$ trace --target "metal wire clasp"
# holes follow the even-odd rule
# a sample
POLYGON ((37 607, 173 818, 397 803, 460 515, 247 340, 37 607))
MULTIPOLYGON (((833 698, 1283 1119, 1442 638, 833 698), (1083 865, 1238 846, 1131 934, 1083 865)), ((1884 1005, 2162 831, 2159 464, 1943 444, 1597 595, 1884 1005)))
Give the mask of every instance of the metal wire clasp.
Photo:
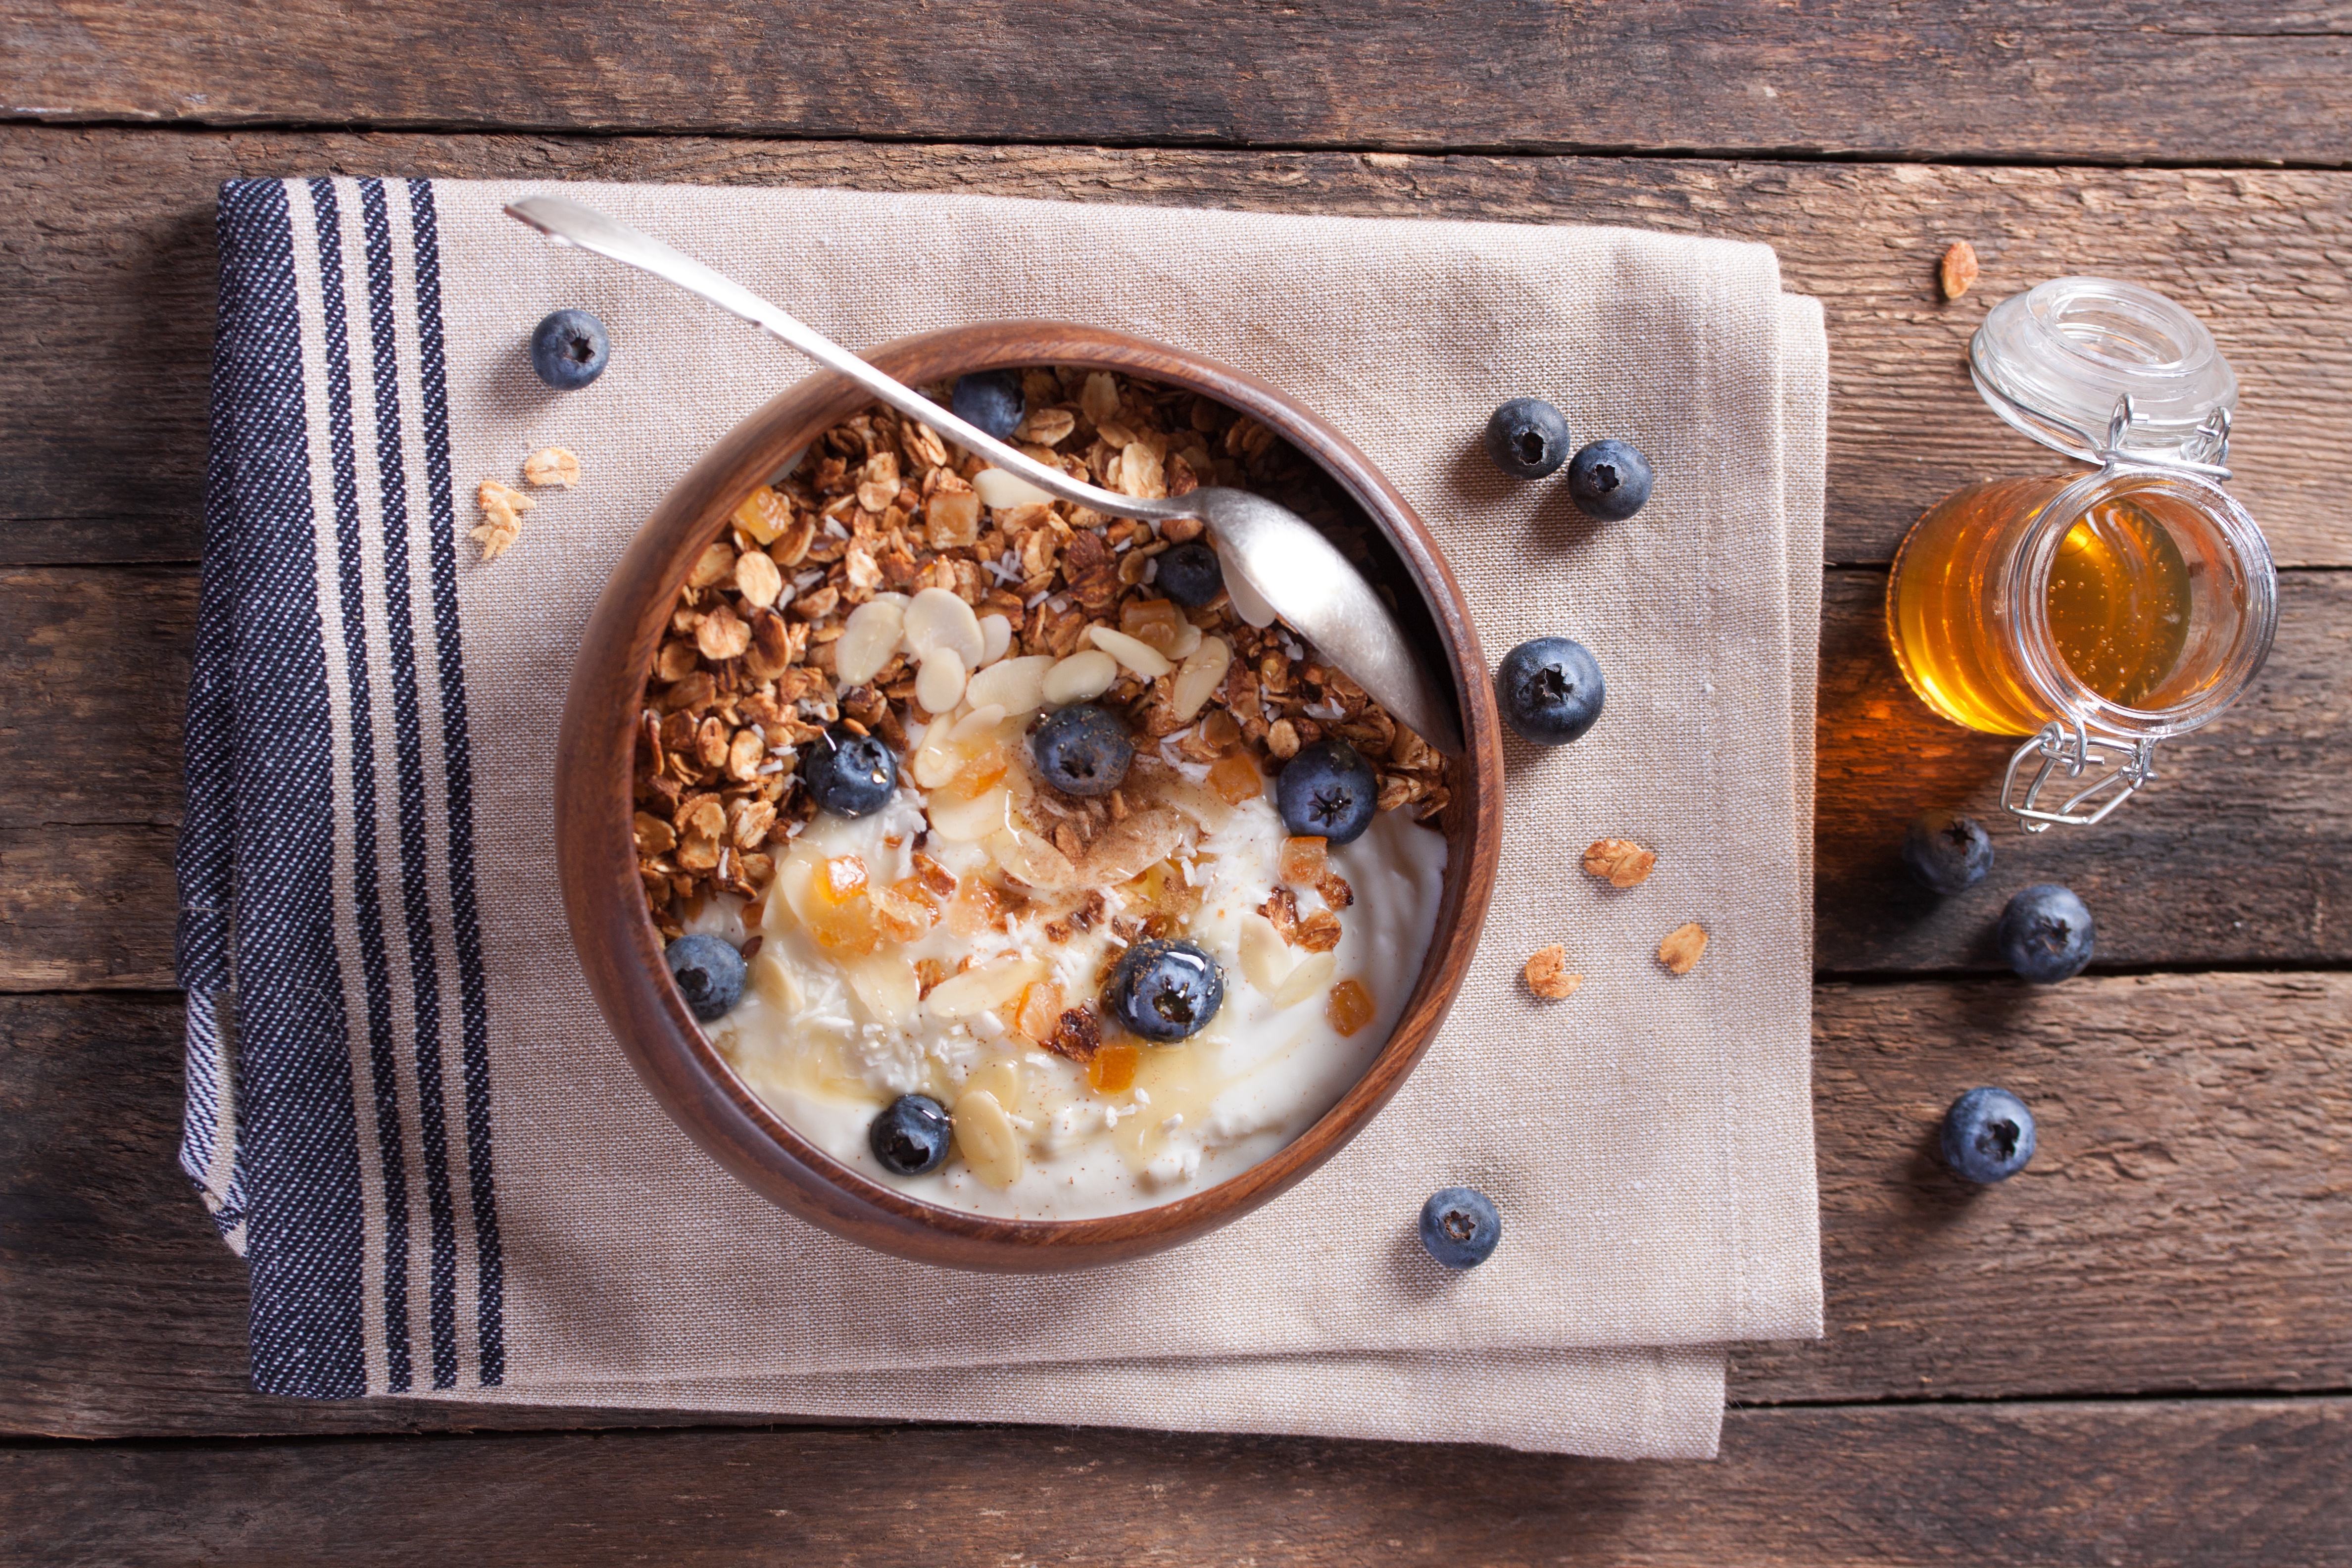
POLYGON ((2095 736, 2078 721, 2071 728, 2054 720, 2014 752, 2008 766, 2000 796, 2004 808, 2020 820, 2026 833, 2043 833, 2053 825, 2092 826, 2101 821, 2156 775, 2153 740, 2095 736), (2061 773, 2069 781, 2093 773, 2093 781, 2052 811, 2040 808, 2042 791, 2061 773), (2016 793, 2019 773, 2030 757, 2042 759, 2021 799, 2016 793))

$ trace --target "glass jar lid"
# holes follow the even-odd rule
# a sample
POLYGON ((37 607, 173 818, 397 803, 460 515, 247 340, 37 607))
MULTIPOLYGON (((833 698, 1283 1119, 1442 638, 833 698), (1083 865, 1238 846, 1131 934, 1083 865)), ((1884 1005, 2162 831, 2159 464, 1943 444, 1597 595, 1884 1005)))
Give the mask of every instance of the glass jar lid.
POLYGON ((1995 305, 1971 340, 1970 369, 1979 390, 1997 414, 2031 437, 2072 457, 2096 463, 2114 454, 2138 461, 2198 465, 2221 461, 2238 394, 2237 379, 2204 324, 2177 303, 2146 287, 2120 280, 2074 276, 2048 281, 1995 305), (2120 401, 2131 398, 2131 419, 2117 417, 2120 401))

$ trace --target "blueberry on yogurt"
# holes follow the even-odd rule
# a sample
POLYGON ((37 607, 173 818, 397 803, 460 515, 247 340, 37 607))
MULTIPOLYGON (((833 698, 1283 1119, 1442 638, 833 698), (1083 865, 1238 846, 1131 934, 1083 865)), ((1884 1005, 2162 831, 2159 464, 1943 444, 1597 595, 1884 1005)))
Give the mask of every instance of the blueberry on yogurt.
POLYGON ((1502 1227, 1498 1212, 1490 1199, 1475 1188, 1449 1187, 1434 1194, 1423 1204, 1419 1221, 1421 1241, 1433 1260, 1450 1269, 1465 1270, 1478 1266, 1491 1256, 1499 1241, 1502 1227))
POLYGON ((1020 377, 1009 369, 964 374, 955 382, 950 401, 953 414, 1000 440, 1011 440, 1025 414, 1025 400, 1020 377))
POLYGON ((839 816, 854 818, 868 816, 888 802, 898 784, 896 757, 887 743, 874 734, 861 734, 838 723, 807 744, 798 771, 803 787, 820 809, 839 816))
POLYGON ((1513 648, 1499 665, 1496 679, 1497 699, 1503 719, 1523 739, 1543 746, 1573 742, 1590 730, 1600 715, 1605 698, 1605 682, 1597 661, 1584 646, 1564 637, 1532 639, 1513 648))
POLYGON ((610 342, 606 329, 598 318, 584 310, 564 308, 542 318, 532 332, 530 347, 532 367, 542 382, 557 391, 583 389, 597 379, 608 363, 610 342))
POLYGON ((1122 721, 1108 710, 1092 704, 1079 703, 1060 709, 1045 721, 1032 736, 1032 752, 1038 773, 1055 788, 1076 796, 1105 796, 1122 784, 1134 755, 1134 745, 1122 721))
POLYGON ((894 1173, 906 1176, 921 1175, 936 1169, 947 1160, 951 1145, 952 1122, 948 1111, 936 1100, 921 1094, 906 1094, 898 1099, 877 1114, 869 1128, 868 1144, 878 1162, 894 1173))
POLYGON ((1352 842, 1369 827, 1376 811, 1380 782, 1369 763, 1345 741, 1327 741, 1301 748, 1285 765, 1276 782, 1276 805, 1285 824, 1295 836, 1325 837, 1332 847, 1352 842))
POLYGON ((1965 1180, 1984 1185, 2002 1181, 2025 1167, 2035 1151, 2035 1127, 2031 1111, 2013 1092, 1995 1087, 1980 1087, 1966 1092, 1948 1109, 1940 1131, 1941 1152, 1951 1170, 1965 1180))
POLYGON ((1223 998, 1223 979, 1218 964, 1205 951, 1189 941, 1152 941, 1137 942, 1122 955, 1113 971, 1104 994, 1105 1008, 1131 1032, 1154 1044, 1170 1044, 1198 1033, 1216 1016, 1223 998))
POLYGON ((719 937, 706 933, 688 933, 669 943, 665 951, 666 963, 683 999, 698 1019, 709 1023, 727 1014, 740 998, 746 967, 738 948, 719 937))

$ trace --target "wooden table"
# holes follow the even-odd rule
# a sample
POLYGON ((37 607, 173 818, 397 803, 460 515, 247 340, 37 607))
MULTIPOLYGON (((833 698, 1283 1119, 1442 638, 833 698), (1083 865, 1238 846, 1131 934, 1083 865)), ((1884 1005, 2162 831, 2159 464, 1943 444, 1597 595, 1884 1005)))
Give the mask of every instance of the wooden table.
POLYGON ((2352 452, 2352 13, 2325 0, 2265 10, 2127 0, 1989 6, 1359 4, 1095 5, 879 0, 532 6, 13 0, 0 23, 0 1536, 10 1562, 2347 1562, 2352 1545, 2352 521, 2329 468, 2352 452), (403 1404, 304 1405, 247 1393, 243 1278, 173 1171, 180 1014, 170 969, 180 714, 194 609, 213 279, 212 189, 225 175, 329 172, 834 184, 1348 213, 1618 224, 1763 239, 1829 313, 1833 379, 1820 740, 1817 1099, 1829 1338, 1739 1352, 1719 1463, 1612 1465, 1475 1449, 1028 1428, 845 1427, 403 1404), (2283 565, 2278 647, 2255 689, 2212 731, 2167 750, 2163 782, 2104 829, 2002 840, 1994 884, 1938 908, 1906 891, 1892 860, 1902 821, 1920 805, 1989 806, 2004 746, 1932 721, 1895 679, 1877 620, 1889 552, 1920 508, 1965 478, 2051 468, 1977 404, 1961 357, 1987 302, 2067 271, 2142 279, 2209 318, 2243 380, 2236 483, 2283 565), (2073 884, 2100 915, 2099 965, 2055 990, 2030 992, 1996 972, 1987 931, 2007 890, 2045 879, 2073 884), (1940 1107, 1980 1080, 2017 1088, 2041 1116, 2042 1153, 2022 1179, 1971 1198, 1929 1152, 1940 1107), (1934 261, 1958 237, 1984 258, 1976 292, 1940 302, 1934 261))

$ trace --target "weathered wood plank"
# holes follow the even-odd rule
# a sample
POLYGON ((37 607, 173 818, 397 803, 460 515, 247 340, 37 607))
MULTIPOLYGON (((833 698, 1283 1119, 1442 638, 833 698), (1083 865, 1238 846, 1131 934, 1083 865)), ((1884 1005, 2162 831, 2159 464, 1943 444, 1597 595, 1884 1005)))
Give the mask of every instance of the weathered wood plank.
MULTIPOLYGON (((2255 691, 2212 729, 2166 748, 2159 781, 2105 826, 2030 837, 2013 830, 1992 804, 2011 743, 1943 724, 1909 696, 1893 669, 1880 621, 1883 573, 1836 569, 1827 574, 1819 742, 1815 964, 1827 973, 1999 969, 1989 933, 2008 894, 2036 880, 2063 881, 2081 890, 2101 921, 2100 964, 2184 967, 2212 963, 2336 963, 2352 957, 2352 927, 2331 916, 2352 900, 2352 574, 2288 573, 2278 647, 2255 691), (1929 805, 1972 808, 1996 828, 1999 859, 1988 881, 1958 899, 1935 900, 1912 885, 1895 857, 1905 822, 1929 805)), ((196 595, 192 569, 38 568, 0 574, 0 673, 14 692, 0 742, 0 990, 169 986, 173 912, 169 860, 181 795, 180 721, 196 595)))
POLYGON ((2281 624, 2273 653, 2253 689, 2215 724, 2160 748, 2158 778, 2099 827, 2024 835, 1997 805, 2014 740, 1977 734, 1938 720, 1905 688, 1894 666, 1882 619, 1885 577, 1878 573, 1832 572, 1826 575, 1817 738, 1816 965, 1830 972, 2002 967, 1991 936, 2003 903, 2016 890, 2041 881, 2063 882, 2081 892, 2098 921, 2097 961, 2103 965, 2343 963, 2348 949, 2341 913, 2352 893, 2352 574, 2294 572, 2283 579, 2281 624), (1899 844, 1910 816, 1930 807, 1973 811, 1993 830, 1997 859, 1985 881, 1958 898, 1940 900, 1918 888, 1899 863, 1899 844))
MULTIPOLYGON (((1824 987, 1816 995, 1816 1099, 1829 1337, 1821 1343, 1741 1350, 1731 1395, 1748 1404, 2049 1394, 2346 1389, 2352 1382, 2343 1304, 2352 1290, 2352 1161, 2339 1132, 2351 1121, 2352 974, 2090 978, 2037 992, 2002 981, 1824 987), (2042 1150, 2027 1173, 2000 1188, 1970 1194, 1927 1152, 1932 1126, 1951 1097, 1984 1080, 2011 1085, 2036 1108, 2042 1150)), ((244 1270, 219 1244, 173 1164, 179 1101, 179 1008, 166 996, 0 998, 0 1250, 12 1279, 0 1300, 0 1433, 82 1436, 387 1431, 478 1426, 644 1426, 667 1417, 373 1402, 326 1405, 258 1398, 247 1391, 244 1270)))
POLYGON ((2351 1401, 2326 1400, 1735 1411, 1717 1464, 1608 1464, 1481 1448, 1011 1428, 501 1436, 451 1442, 53 1447, 0 1452, 0 1528, 16 1560, 58 1563, 495 1562, 604 1564, 640 1557, 675 1564, 818 1562, 1293 1563, 1649 1563, 1862 1564, 2126 1563, 2137 1565, 2318 1563, 2352 1554, 2351 1401))
POLYGON ((706 132, 903 139, 1498 149, 1802 152, 2040 161, 2342 162, 2352 92, 2352 16, 2325 2, 2259 16, 2187 14, 2162 0, 2048 0, 1992 9, 1892 8, 1846 0, 1774 9, 1702 0, 1635 7, 1489 5, 1465 18, 1420 0, 1268 7, 1211 0, 1133 11, 987 1, 943 13, 904 0, 809 0, 784 10, 738 0, 690 6, 628 0, 493 11, 415 0, 370 5, 362 30, 332 0, 294 0, 257 11, 226 0, 38 0, 14 7, 0 32, 10 113, 44 120, 706 132))
POLYGON ((1964 347, 1988 302, 2067 272, 2117 272, 2170 291, 2210 321, 2242 379, 2235 484, 2285 563, 2352 565, 2352 517, 2339 502, 2334 455, 2352 447, 2352 343, 2343 331, 2352 247, 2352 174, 1768 163, 1611 158, 1510 158, 768 142, 730 139, 139 132, 0 126, 0 221, 23 238, 0 248, 0 317, 15 322, 20 349, 0 361, 0 562, 192 560, 197 552, 213 278, 211 202, 215 183, 230 174, 340 172, 845 186, 1347 214, 1614 224, 1764 240, 1778 247, 1790 287, 1823 299, 1833 353, 1827 556, 1835 563, 1885 563, 1917 511, 1961 481, 1992 473, 2048 471, 2053 461, 1991 418, 1967 384, 1964 347), (1948 305, 1933 290, 1935 258, 1954 237, 1972 240, 1986 264, 1976 291, 1948 305))

